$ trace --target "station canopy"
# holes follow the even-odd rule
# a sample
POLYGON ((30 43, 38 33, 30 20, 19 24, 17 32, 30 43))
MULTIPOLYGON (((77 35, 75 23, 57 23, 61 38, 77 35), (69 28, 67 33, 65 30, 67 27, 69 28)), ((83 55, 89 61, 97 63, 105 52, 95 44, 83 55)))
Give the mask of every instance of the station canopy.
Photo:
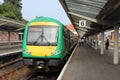
POLYGON ((94 35, 101 32, 106 30, 113 29, 114 26, 119 26, 120 24, 120 0, 59 0, 61 3, 67 14, 71 21, 74 26, 74 27, 79 34, 80 36, 84 36, 86 37, 92 35, 94 35), (79 21, 80 21, 82 20, 86 21, 86 26, 84 27, 80 27, 79 25, 79 21))
POLYGON ((18 31, 23 30, 25 26, 25 22, 20 21, 9 18, 1 16, 0 17, 0 30, 9 31, 18 31))

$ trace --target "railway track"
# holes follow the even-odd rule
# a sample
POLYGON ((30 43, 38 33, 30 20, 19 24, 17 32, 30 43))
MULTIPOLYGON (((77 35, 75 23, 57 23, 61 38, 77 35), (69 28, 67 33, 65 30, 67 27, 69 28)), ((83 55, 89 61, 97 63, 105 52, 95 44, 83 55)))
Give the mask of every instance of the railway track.
POLYGON ((19 59, 16 59, 6 63, 0 65, 0 69, 1 69, 8 66, 22 61, 24 59, 21 58, 17 58, 19 59))
POLYGON ((21 58, 21 51, 16 51, 14 52, 7 53, 1 54, 0 55, 0 66, 7 63, 11 61, 13 61, 19 58, 21 58))
POLYGON ((4 64, 0 66, 0 77, 2 77, 14 72, 17 70, 22 68, 23 67, 24 67, 23 63, 21 58, 19 59, 18 59, 14 61, 4 64))
POLYGON ((26 80, 26 76, 33 71, 28 68, 23 64, 23 60, 21 56, 21 51, 16 51, 14 52, 2 54, 0 54, 0 80, 26 80))
POLYGON ((60 72, 54 72, 56 73, 48 72, 35 72, 29 76, 26 80, 56 80, 60 72))
POLYGON ((21 52, 15 52, 17 53, 13 53, 2 55, 0 55, 0 79, 3 77, 5 77, 10 74, 13 73, 19 69, 21 69, 23 66, 24 68, 24 66, 21 56, 21 52))

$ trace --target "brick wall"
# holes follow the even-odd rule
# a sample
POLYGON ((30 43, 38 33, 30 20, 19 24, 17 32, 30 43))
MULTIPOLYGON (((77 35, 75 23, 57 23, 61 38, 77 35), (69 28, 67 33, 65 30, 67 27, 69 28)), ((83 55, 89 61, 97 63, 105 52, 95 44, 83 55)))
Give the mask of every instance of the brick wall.
POLYGON ((8 32, 4 31, 0 31, 0 41, 7 41, 8 39, 8 32))
MULTIPOLYGON (((6 31, 0 31, 0 41, 8 41, 8 32, 6 31)), ((10 40, 13 41, 21 41, 19 40, 19 36, 18 32, 10 32, 10 40)))
POLYGON ((19 34, 15 32, 11 32, 10 35, 10 40, 13 41, 19 41, 19 34))

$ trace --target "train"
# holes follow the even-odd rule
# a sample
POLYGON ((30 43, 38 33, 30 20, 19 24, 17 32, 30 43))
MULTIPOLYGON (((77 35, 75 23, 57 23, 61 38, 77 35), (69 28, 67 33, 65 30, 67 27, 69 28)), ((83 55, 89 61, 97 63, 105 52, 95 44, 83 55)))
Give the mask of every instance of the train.
POLYGON ((59 21, 55 19, 48 17, 38 17, 28 22, 25 27, 24 32, 23 40, 22 45, 22 54, 23 60, 25 65, 40 68, 47 68, 53 66, 61 66, 59 65, 63 64, 70 54, 70 52, 73 48, 77 44, 76 35, 75 35, 70 31, 59 21))

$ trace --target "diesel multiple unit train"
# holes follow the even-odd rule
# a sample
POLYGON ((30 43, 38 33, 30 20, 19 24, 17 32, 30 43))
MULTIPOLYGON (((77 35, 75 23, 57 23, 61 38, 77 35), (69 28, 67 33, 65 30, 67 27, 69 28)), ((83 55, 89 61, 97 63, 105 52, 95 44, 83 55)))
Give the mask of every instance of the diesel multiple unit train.
POLYGON ((71 32, 60 22, 52 18, 44 17, 39 17, 27 23, 25 28, 23 41, 22 48, 22 55, 24 63, 28 66, 41 67, 42 67, 59 66, 64 63, 65 60, 68 55, 69 55, 72 48, 73 46, 74 48, 77 42, 76 40, 76 36, 71 32))

